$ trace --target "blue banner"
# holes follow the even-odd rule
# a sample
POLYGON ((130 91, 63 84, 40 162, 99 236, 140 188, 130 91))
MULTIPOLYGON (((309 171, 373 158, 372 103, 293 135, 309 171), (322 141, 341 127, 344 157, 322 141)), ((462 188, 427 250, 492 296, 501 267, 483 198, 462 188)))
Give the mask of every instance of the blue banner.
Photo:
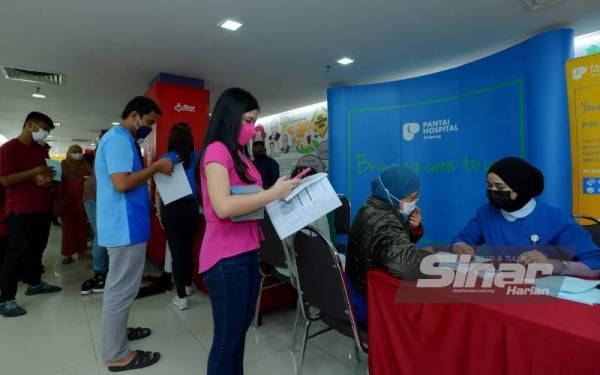
POLYGON ((423 242, 433 245, 447 243, 466 223, 486 200, 486 171, 492 162, 506 156, 521 156, 542 169, 546 177, 547 187, 542 200, 566 210, 570 209, 570 180, 569 133, 564 72, 564 62, 571 54, 572 30, 559 30, 543 34, 494 55, 454 69, 427 76, 395 82, 353 87, 333 88, 328 91, 330 135, 330 175, 336 191, 349 195, 355 213, 370 195, 372 179, 387 166, 394 163, 405 163, 417 172, 421 181, 421 199, 419 205, 423 208, 426 233, 423 242))

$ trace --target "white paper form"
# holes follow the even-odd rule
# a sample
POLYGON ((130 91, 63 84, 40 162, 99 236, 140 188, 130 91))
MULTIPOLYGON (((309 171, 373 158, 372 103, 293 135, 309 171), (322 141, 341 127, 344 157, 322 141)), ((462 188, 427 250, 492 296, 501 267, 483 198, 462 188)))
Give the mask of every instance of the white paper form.
POLYGON ((269 216, 277 232, 280 239, 284 239, 332 211, 341 206, 341 202, 326 176, 326 174, 317 174, 309 177, 303 180, 304 184, 300 184, 288 197, 272 202, 266 206, 269 216))
POLYGON ((187 176, 183 167, 183 163, 175 164, 174 170, 171 176, 161 173, 157 173, 154 178, 158 191, 164 204, 168 204, 174 201, 192 194, 192 191, 187 176))

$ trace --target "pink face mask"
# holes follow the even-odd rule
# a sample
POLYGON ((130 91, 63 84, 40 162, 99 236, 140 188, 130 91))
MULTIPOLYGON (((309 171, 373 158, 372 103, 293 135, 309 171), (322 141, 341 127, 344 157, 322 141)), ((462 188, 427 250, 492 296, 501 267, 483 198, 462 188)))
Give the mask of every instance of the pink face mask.
POLYGON ((238 140, 239 144, 243 146, 244 145, 248 144, 249 141, 255 137, 256 131, 254 124, 245 122, 246 123, 243 123, 240 129, 238 140))

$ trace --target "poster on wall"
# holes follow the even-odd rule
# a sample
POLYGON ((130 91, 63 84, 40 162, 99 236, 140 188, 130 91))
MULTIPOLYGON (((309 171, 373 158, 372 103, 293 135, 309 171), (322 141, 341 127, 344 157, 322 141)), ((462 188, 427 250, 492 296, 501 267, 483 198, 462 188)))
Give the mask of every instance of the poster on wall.
POLYGON ((279 163, 281 176, 285 175, 289 176, 294 168, 299 165, 305 167, 310 166, 318 172, 324 172, 328 170, 328 124, 327 103, 323 102, 294 110, 270 116, 257 120, 257 124, 263 125, 263 129, 256 139, 264 141, 268 156, 274 159, 279 163))
POLYGON ((566 68, 568 88, 571 138, 571 145, 573 180, 573 214, 578 215, 590 216, 596 218, 600 218, 600 55, 593 55, 567 61, 566 68))

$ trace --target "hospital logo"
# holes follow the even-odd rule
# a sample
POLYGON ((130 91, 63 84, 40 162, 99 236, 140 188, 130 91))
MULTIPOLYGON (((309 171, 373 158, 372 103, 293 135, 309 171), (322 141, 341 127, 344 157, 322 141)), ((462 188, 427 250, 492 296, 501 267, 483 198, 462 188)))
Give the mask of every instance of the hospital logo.
POLYGON ((574 68, 572 71, 572 77, 574 80, 578 80, 582 79, 584 75, 588 72, 588 68, 584 66, 582 66, 580 67, 574 68))
POLYGON ((403 137, 405 141, 412 141, 417 133, 419 133, 420 129, 420 124, 418 123, 405 123, 403 126, 403 137))
POLYGON ((190 112, 195 113, 196 111, 196 110, 195 106, 193 106, 185 104, 177 103, 174 108, 175 111, 180 112, 190 112))

